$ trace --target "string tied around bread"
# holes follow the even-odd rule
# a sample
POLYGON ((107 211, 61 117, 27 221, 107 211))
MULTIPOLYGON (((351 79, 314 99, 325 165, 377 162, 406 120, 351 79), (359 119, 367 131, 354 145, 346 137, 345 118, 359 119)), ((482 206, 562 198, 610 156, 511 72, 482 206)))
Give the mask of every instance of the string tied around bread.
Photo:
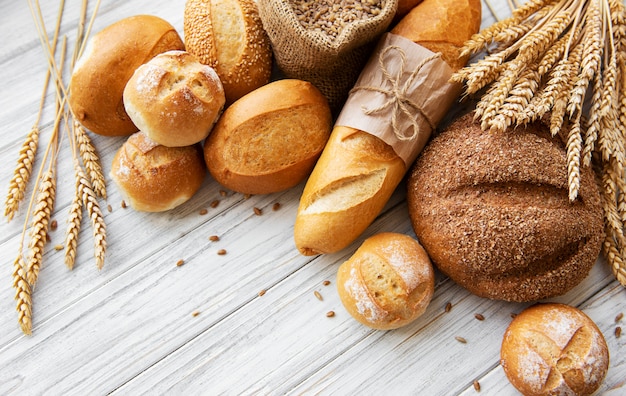
POLYGON ((419 134, 418 116, 422 116, 433 131, 436 127, 435 123, 420 106, 407 93, 411 88, 415 79, 419 74, 420 70, 428 63, 433 61, 441 57, 441 53, 436 53, 423 59, 415 68, 406 80, 402 81, 406 64, 406 54, 399 46, 391 45, 385 48, 381 52, 378 60, 384 79, 391 88, 387 89, 382 87, 368 86, 358 86, 352 89, 351 93, 357 90, 363 90, 380 93, 388 97, 387 101, 374 108, 368 108, 364 105, 360 106, 365 115, 371 115, 392 108, 391 124, 396 138, 401 141, 412 140, 419 134), (400 60, 400 66, 396 76, 392 75, 387 68, 384 60, 386 55, 392 51, 396 51, 400 60), (398 118, 402 115, 411 121, 412 131, 410 134, 404 134, 400 129, 398 125, 398 118))

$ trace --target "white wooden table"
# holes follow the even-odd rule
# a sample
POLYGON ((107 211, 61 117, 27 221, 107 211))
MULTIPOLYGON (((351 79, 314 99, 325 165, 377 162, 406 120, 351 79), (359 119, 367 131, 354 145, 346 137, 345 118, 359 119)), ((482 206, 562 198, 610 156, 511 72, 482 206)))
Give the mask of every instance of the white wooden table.
MULTIPOLYGON (((476 394, 473 382, 479 381, 482 395, 516 394, 499 365, 500 342, 512 315, 529 305, 479 299, 438 273, 435 295, 426 313, 411 325, 394 331, 374 331, 359 324, 343 309, 335 288, 335 271, 366 237, 384 230, 412 234, 402 184, 380 216, 360 239, 340 253, 315 257, 302 257, 295 249, 292 234, 297 205, 303 184, 283 193, 246 198, 238 193, 221 194, 222 187, 208 176, 199 193, 181 207, 166 213, 146 214, 121 207, 122 198, 107 174, 108 199, 101 202, 108 231, 108 249, 104 269, 95 269, 90 225, 83 221, 76 266, 71 272, 63 263, 63 252, 52 249, 55 244, 63 244, 68 210, 75 189, 67 139, 63 140, 58 165, 57 201, 52 217, 60 226, 51 233, 38 283, 34 292, 33 335, 24 336, 17 323, 11 275, 26 211, 25 202, 13 222, 0 221, 0 395, 199 394, 412 394, 429 395, 476 394), (217 243, 208 240, 212 234, 221 237, 217 243), (261 216, 254 214, 254 207, 264 210, 261 216), (465 344, 454 339, 457 335, 468 340, 465 344), (218 256, 217 250, 226 248, 227 254, 218 256), (209 204, 219 199, 217 208, 209 204)), ((5 195, 21 145, 35 118, 47 65, 26 2, 3 0, 0 14, 2 90, 0 98, 0 187, 5 195)), ((554 300, 582 308, 599 326, 609 344, 611 364, 600 394, 626 395, 626 336, 615 337, 615 327, 626 325, 626 318, 616 323, 616 314, 626 311, 626 289, 616 281, 601 258, 587 279, 568 294, 554 300)), ((142 13, 162 16, 182 33, 184 1, 157 0, 103 1, 92 32, 124 17, 142 13)), ((112 156, 125 139, 92 136, 106 173, 110 170, 112 156)), ((72 48, 80 2, 67 3, 61 31, 72 48)), ((42 122, 41 157, 54 120, 54 100, 50 89, 42 122)), ((41 4, 50 32, 59 6, 56 1, 46 1, 41 4)), ((492 2, 501 18, 510 12, 505 0, 492 2)), ((483 8, 483 27, 494 21, 487 7, 483 8)))

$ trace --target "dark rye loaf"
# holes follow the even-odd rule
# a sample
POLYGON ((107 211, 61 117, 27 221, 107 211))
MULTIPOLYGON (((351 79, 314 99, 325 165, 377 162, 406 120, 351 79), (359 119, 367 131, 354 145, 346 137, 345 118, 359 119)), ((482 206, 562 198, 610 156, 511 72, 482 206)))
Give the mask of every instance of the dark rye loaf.
POLYGON ((501 133, 485 133, 472 119, 471 113, 457 120, 430 142, 409 173, 407 198, 410 216, 416 235, 437 267, 459 284, 478 296, 509 301, 532 301, 562 295, 581 282, 588 274, 598 256, 603 238, 603 216, 598 189, 592 169, 581 169, 580 193, 575 203, 568 200, 566 152, 561 140, 550 136, 544 124, 538 122, 527 127, 501 133))

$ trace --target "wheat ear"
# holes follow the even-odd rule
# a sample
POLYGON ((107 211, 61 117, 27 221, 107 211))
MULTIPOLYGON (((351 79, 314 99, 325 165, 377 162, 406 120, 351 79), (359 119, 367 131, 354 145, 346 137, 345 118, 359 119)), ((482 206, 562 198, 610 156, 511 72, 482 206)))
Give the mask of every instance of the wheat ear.
POLYGON ((74 121, 74 135, 78 145, 80 155, 90 180, 92 188, 96 195, 105 199, 106 199, 106 189, 105 180, 99 158, 93 145, 85 129, 78 121, 74 121))
POLYGON ((9 191, 6 198, 4 215, 10 222, 19 208, 20 203, 24 197, 28 182, 32 173, 36 153, 38 146, 40 130, 38 125, 34 125, 28 133, 20 151, 16 169, 14 170, 14 174, 9 184, 9 191))
POLYGON ((15 289, 16 310, 18 313, 18 322, 24 334, 30 335, 32 330, 32 304, 31 287, 26 278, 24 267, 25 265, 22 254, 22 244, 20 244, 18 256, 14 262, 13 281, 13 286, 15 289))
POLYGON ((79 166, 77 169, 77 177, 78 189, 81 196, 83 204, 86 209, 90 219, 93 231, 94 243, 94 255, 96 259, 96 265, 98 269, 102 269, 104 264, 106 249, 106 228, 102 213, 96 195, 91 187, 91 183, 79 166))
POLYGON ((56 178, 53 170, 49 169, 43 176, 40 185, 32 220, 31 233, 31 238, 29 246, 30 252, 30 257, 26 267, 26 277, 31 287, 35 285, 39 274, 51 215, 54 205, 56 189, 56 178))
POLYGON ((74 197, 69 212, 65 243, 65 264, 70 270, 73 269, 75 262, 78 238, 82 220, 83 205, 82 194, 81 192, 83 188, 79 183, 84 179, 79 177, 79 172, 80 166, 76 160, 75 165, 76 185, 74 197))

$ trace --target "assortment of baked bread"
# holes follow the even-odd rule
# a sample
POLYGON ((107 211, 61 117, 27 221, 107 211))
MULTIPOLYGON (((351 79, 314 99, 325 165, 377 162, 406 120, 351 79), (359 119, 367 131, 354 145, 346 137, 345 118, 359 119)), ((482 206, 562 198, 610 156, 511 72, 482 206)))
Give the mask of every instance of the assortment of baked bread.
MULTIPOLYGON (((227 189, 248 194, 264 194, 284 190, 306 181, 294 227, 295 246, 304 255, 336 252, 353 244, 380 212, 406 175, 408 213, 417 237, 385 232, 367 239, 337 271, 338 293, 347 311, 359 322, 376 329, 394 329, 411 323, 426 310, 433 294, 435 268, 478 296, 509 301, 538 301, 564 294, 585 279, 599 252, 603 237, 603 220, 598 189, 591 169, 583 170, 579 198, 571 203, 567 196, 566 155, 561 140, 550 136, 542 122, 505 134, 484 134, 468 114, 459 118, 430 140, 414 164, 403 161, 391 145, 368 132, 334 123, 328 100, 311 82, 295 79, 270 79, 272 71, 272 43, 265 33, 254 0, 188 0, 184 10, 184 40, 169 23, 155 16, 140 15, 120 20, 95 35, 75 67, 71 82, 70 106, 77 119, 90 131, 107 136, 129 136, 112 161, 110 176, 130 205, 138 211, 163 212, 184 203, 201 187, 207 172, 227 189)), ((502 347, 502 365, 514 386, 530 394, 547 394, 536 390, 564 390, 586 395, 598 388, 607 369, 608 352, 601 334, 590 319, 571 307, 541 304, 518 316, 507 331, 502 347)), ((454 71, 468 62, 459 56, 459 48, 480 28, 480 0, 400 0, 391 31, 437 54, 454 71)))

